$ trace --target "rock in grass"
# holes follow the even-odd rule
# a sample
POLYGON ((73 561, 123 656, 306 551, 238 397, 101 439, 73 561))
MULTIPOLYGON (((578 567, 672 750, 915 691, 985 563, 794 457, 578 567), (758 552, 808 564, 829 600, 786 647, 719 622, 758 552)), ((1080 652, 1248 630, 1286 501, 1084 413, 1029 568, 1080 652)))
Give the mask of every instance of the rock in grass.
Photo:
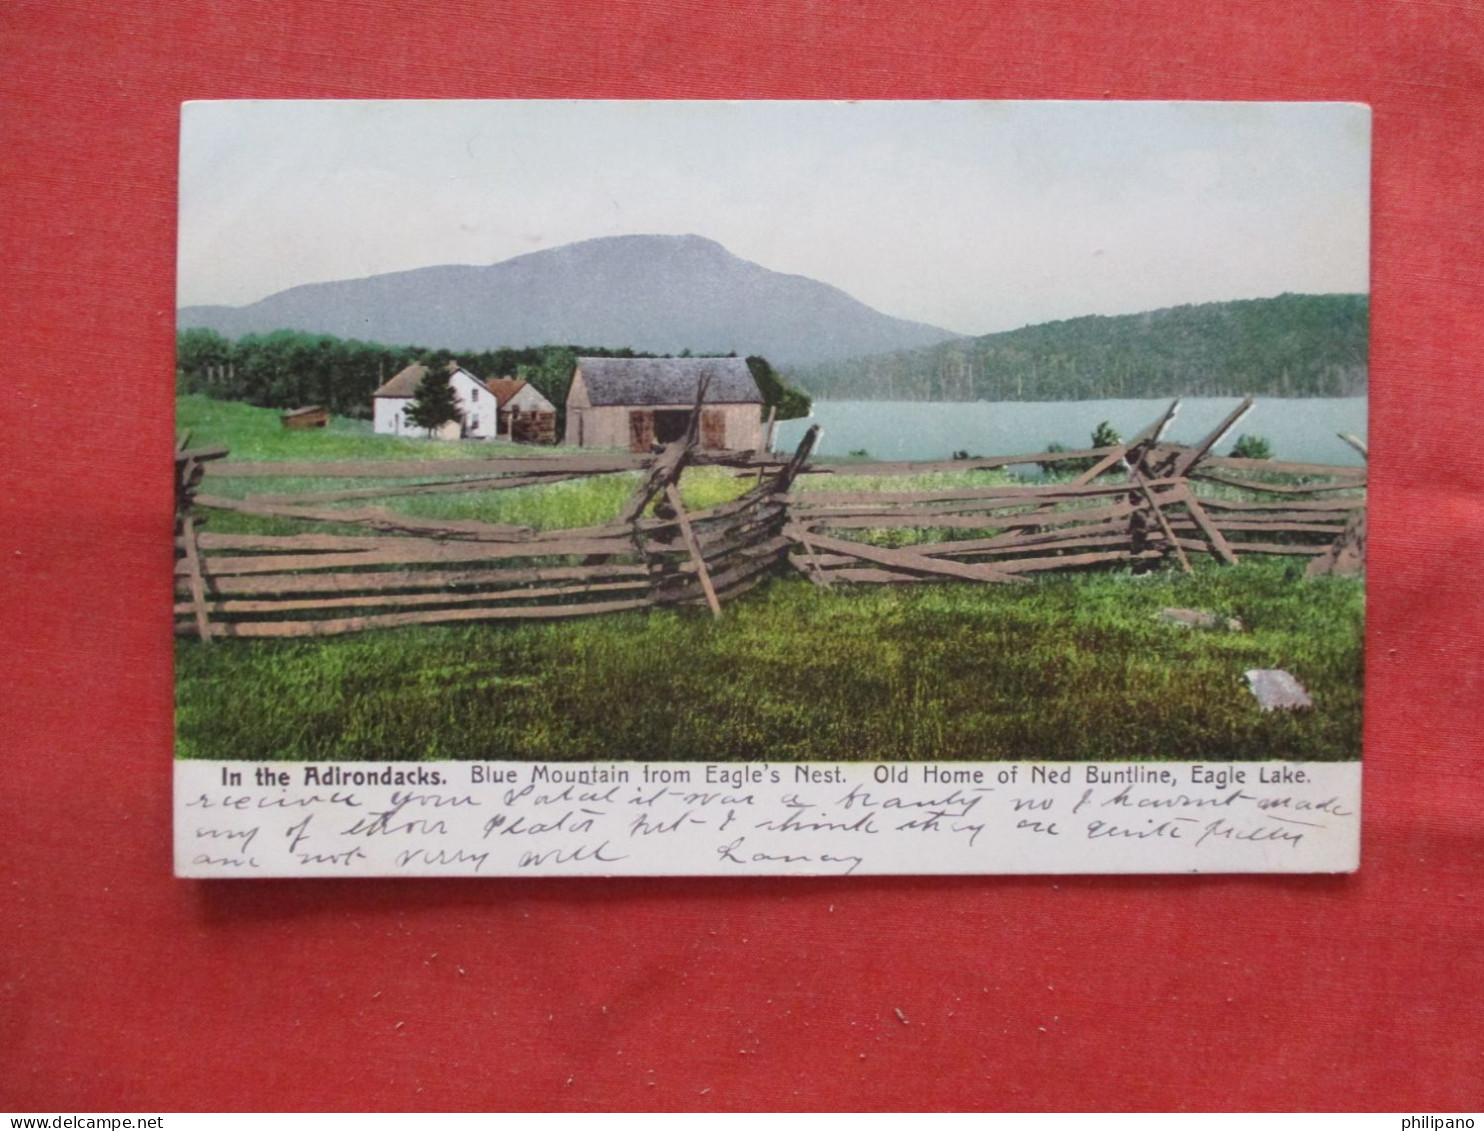
POLYGON ((1256 669, 1246 671, 1245 675, 1250 687, 1262 710, 1296 709, 1313 707, 1312 701, 1304 688, 1294 676, 1282 669, 1256 669))
POLYGON ((1161 622, 1188 628, 1211 629, 1222 627, 1229 631, 1237 632, 1243 630, 1242 622, 1234 618, 1220 618, 1215 614, 1201 610, 1180 608, 1165 608, 1156 615, 1161 622))

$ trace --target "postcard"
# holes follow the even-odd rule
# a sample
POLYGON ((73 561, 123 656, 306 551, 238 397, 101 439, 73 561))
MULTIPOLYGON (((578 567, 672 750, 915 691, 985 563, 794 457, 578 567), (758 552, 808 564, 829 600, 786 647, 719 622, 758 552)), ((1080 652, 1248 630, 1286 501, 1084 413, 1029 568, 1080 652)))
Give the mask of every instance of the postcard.
POLYGON ((182 107, 175 473, 175 864, 179 877, 1341 872, 1359 867, 1367 432, 1370 110, 1340 103, 971 102, 221 101, 182 107))

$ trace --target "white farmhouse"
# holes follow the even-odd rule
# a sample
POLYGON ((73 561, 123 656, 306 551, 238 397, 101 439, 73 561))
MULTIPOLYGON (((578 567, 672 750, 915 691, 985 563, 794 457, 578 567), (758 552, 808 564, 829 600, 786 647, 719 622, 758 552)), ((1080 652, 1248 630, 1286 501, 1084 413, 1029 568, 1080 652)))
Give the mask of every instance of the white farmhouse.
MULTIPOLYGON (((454 362, 449 362, 450 382, 462 416, 461 422, 446 425, 435 434, 439 439, 493 439, 499 423, 497 399, 483 381, 454 362)), ((388 435, 427 436, 427 431, 412 424, 406 419, 406 411, 416 399, 417 389, 427 372, 425 366, 415 363, 407 366, 373 392, 373 427, 375 433, 388 435)))

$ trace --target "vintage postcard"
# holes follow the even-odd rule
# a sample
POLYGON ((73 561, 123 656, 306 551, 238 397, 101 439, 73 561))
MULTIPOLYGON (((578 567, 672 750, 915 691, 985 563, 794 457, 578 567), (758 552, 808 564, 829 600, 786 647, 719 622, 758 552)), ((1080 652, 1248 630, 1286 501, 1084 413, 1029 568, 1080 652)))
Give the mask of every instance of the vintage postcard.
POLYGON ((1359 863, 1367 422, 1370 111, 1355 104, 1250 103, 245 101, 187 103, 182 117, 175 448, 176 873, 184 877, 1223 872, 1341 872, 1359 863))

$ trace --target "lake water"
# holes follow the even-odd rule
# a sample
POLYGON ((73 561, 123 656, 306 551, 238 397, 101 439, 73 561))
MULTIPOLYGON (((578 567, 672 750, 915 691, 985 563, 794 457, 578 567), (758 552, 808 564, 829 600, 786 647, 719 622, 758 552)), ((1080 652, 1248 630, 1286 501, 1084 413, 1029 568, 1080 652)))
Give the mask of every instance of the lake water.
MULTIPOLYGON (((820 424, 822 432, 816 454, 822 457, 844 456, 864 448, 875 459, 898 460, 948 459, 957 450, 985 456, 1040 452, 1054 441, 1070 449, 1088 448, 1093 430, 1105 419, 1127 440, 1158 418, 1170 399, 1059 402, 942 402, 816 401, 811 419, 781 422, 773 447, 778 451, 793 451, 810 424, 820 424)), ((1267 439, 1277 460, 1357 465, 1365 461, 1336 434, 1343 431, 1367 440, 1367 403, 1365 397, 1309 399, 1261 398, 1215 449, 1225 456, 1243 432, 1267 439)), ((1185 444, 1202 438, 1240 403, 1240 398, 1186 398, 1164 438, 1185 444)))

